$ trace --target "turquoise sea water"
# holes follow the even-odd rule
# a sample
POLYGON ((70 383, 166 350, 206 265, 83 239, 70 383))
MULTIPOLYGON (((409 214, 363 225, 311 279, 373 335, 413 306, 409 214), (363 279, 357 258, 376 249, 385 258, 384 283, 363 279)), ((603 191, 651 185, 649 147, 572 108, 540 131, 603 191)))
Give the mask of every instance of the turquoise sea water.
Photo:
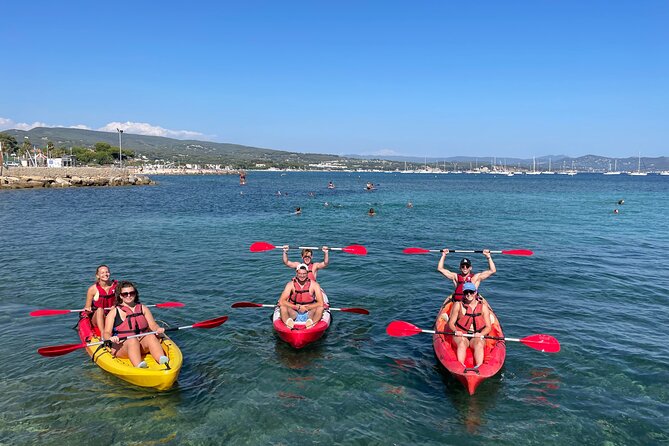
MULTIPOLYGON (((235 176, 155 177, 159 184, 151 187, 0 191, 0 444, 474 444, 660 444, 669 442, 669 310, 669 178, 589 175, 566 176, 416 175, 368 173, 248 173, 248 186, 240 187, 235 176), (176 387, 165 393, 142 390, 110 376, 93 364, 83 350, 52 359, 37 355, 37 347, 77 342, 74 316, 30 318, 28 312, 42 308, 80 308, 99 263, 109 264, 114 278, 136 280, 145 304, 176 300, 186 303, 182 309, 154 309, 155 317, 176 327, 226 314, 231 319, 217 329, 179 331, 172 336, 184 353, 185 361, 176 387), (494 255, 498 271, 481 288, 500 318, 507 336, 520 338, 540 332, 556 336, 563 348, 559 354, 542 353, 518 343, 508 342, 506 363, 499 375, 483 383, 473 397, 437 367, 429 335, 393 339, 384 333, 391 320, 405 320, 428 329, 451 286, 436 270, 438 255, 404 256, 401 249, 412 246, 437 249, 532 249, 534 257, 494 255), (293 272, 282 264, 280 250, 251 254, 248 247, 255 241, 294 245, 367 246, 368 257, 332 252, 330 266, 318 276, 334 307, 367 307, 369 316, 335 312, 332 328, 321 341, 297 352, 273 336, 267 309, 230 309, 234 301, 274 302, 293 272), (367 180, 379 185, 374 193, 363 190, 367 180), (366 216, 370 206, 378 210, 375 218, 366 216), (301 216, 290 215, 298 205, 304 210, 301 216), (338 186, 334 191, 325 187, 330 179, 338 186)), ((482 254, 472 254, 475 271, 487 266, 482 254)), ((461 255, 449 254, 446 266, 456 268, 461 255)))

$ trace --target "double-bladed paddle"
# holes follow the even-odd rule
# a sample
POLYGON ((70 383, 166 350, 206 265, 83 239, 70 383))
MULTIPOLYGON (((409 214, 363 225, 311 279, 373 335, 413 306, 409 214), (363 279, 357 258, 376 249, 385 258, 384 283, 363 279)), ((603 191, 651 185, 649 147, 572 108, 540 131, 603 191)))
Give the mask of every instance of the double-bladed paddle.
MULTIPOLYGON (((36 310, 30 313, 30 316, 35 317, 50 316, 81 312, 85 310, 83 309, 62 310, 48 309, 36 310)), ((145 305, 144 306, 148 307, 167 308, 178 307, 182 307, 185 305, 180 302, 164 302, 164 303, 145 305)), ((109 308, 105 308, 105 310, 112 308, 110 306, 109 308)))
MULTIPOLYGON (((38 353, 43 356, 50 357, 61 356, 82 348, 104 344, 105 341, 98 341, 100 342, 89 343, 69 344, 54 346, 43 347, 38 349, 38 353)), ((197 322, 187 326, 175 327, 165 329, 165 332, 168 332, 193 328, 202 328, 207 329, 217 327, 227 321, 228 316, 222 316, 213 319, 197 322)), ((157 334, 157 332, 154 331, 150 332, 120 338, 120 340, 145 336, 151 334, 157 334)))
MULTIPOLYGON (((364 246, 360 245, 350 245, 342 248, 334 247, 327 248, 332 251, 340 251, 351 254, 358 255, 367 255, 367 250, 364 246)), ((250 247, 250 252, 262 252, 271 250, 279 248, 280 250, 284 245, 276 246, 266 242, 254 242, 250 247)), ((294 246, 289 246, 289 249, 300 249, 321 250, 323 247, 318 247, 300 246, 296 247, 294 246)))
MULTIPOLYGON (((277 305, 267 304, 262 304, 250 302, 237 302, 232 304, 232 308, 258 308, 262 307, 267 308, 275 308, 277 305)), ((352 313, 368 315, 369 311, 363 308, 339 308, 329 307, 325 309, 333 311, 338 311, 352 313)))
MULTIPOLYGON (((489 339, 519 342, 531 348, 544 352, 555 353, 560 351, 560 345, 557 339, 552 336, 544 334, 535 334, 520 339, 516 338, 489 336, 484 336, 484 338, 489 339)), ((401 321, 393 321, 386 327, 386 333, 391 336, 400 337, 413 336, 422 333, 433 334, 454 335, 454 332, 439 332, 432 330, 425 330, 407 322, 401 321)), ((474 337, 473 334, 464 333, 462 336, 467 337, 474 337)))
MULTIPOLYGON (((520 256, 529 256, 533 255, 533 251, 524 249, 516 249, 512 250, 490 251, 491 254, 498 254, 520 256)), ((425 254, 430 253, 443 252, 444 250, 417 248, 413 247, 403 249, 403 254, 425 254)), ((447 250, 448 253, 452 252, 457 253, 483 253, 483 250, 447 250)))

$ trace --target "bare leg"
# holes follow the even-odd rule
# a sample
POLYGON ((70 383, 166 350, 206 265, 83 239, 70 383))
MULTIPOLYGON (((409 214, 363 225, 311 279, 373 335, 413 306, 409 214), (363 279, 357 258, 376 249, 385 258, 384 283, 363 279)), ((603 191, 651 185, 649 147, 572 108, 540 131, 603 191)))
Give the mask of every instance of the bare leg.
POLYGON ((290 318, 295 319, 297 315, 297 312, 291 308, 287 306, 281 306, 280 309, 280 314, 281 318, 284 323, 290 318))
POLYGON ((162 348, 159 340, 156 336, 152 334, 143 337, 140 342, 143 351, 149 351, 151 355, 158 364, 161 356, 166 356, 162 348))
POLYGON ((319 306, 311 310, 309 310, 309 319, 311 319, 313 323, 308 327, 306 328, 310 328, 322 319, 324 308, 323 306, 319 306))
POLYGON ((98 327, 100 331, 101 335, 104 331, 104 325, 105 319, 104 310, 100 308, 98 308, 95 312, 93 316, 93 325, 98 327))
POLYGON ((467 349, 469 348, 469 340, 466 338, 455 336, 453 338, 455 343, 457 347, 456 355, 459 362, 465 366, 465 361, 467 349))
POLYGON ((477 367, 483 363, 484 357, 484 345, 485 345, 483 340, 479 338, 471 338, 470 345, 473 350, 474 362, 477 367))
POLYGON ((124 343, 127 348, 127 354, 132 364, 136 367, 142 361, 142 357, 140 343, 139 339, 135 338, 125 339, 124 343))

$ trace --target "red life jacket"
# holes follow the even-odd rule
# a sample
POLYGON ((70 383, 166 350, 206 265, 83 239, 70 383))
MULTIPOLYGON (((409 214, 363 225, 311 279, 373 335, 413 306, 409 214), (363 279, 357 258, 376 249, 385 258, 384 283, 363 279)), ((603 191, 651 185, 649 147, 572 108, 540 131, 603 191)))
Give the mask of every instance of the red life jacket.
POLYGON ((307 279, 304 284, 305 285, 300 285, 297 279, 293 277, 293 290, 290 295, 288 301, 298 305, 304 305, 314 303, 316 302, 315 296, 314 296, 309 292, 311 284, 311 280, 307 279))
MULTIPOLYGON (((97 283, 97 281, 95 285, 97 289, 99 298, 97 300, 93 300, 92 305, 94 311, 98 308, 110 308, 114 306, 115 302, 115 292, 117 284, 117 281, 113 281, 109 290, 106 290, 97 283)), ((105 310, 106 315, 110 310, 105 310)))
POLYGON ((114 323, 113 335, 132 334, 138 334, 149 331, 149 325, 147 320, 143 313, 143 309, 142 305, 138 303, 133 310, 126 306, 117 306, 117 312, 114 323), (126 314, 125 320, 121 320, 119 312, 122 311, 126 314))
POLYGON ((486 326, 486 322, 482 314, 482 300, 477 297, 477 305, 472 312, 471 308, 468 304, 465 308, 465 314, 459 317, 456 323, 457 326, 465 331, 472 333, 480 333, 486 326))
POLYGON ((474 275, 470 272, 468 275, 464 276, 457 274, 457 284, 455 290, 452 295, 453 301, 462 301, 463 295, 463 287, 465 282, 470 282, 474 275))
POLYGON ((309 263, 307 266, 308 272, 308 279, 312 281, 316 281, 315 274, 314 276, 313 269, 313 263, 309 263))

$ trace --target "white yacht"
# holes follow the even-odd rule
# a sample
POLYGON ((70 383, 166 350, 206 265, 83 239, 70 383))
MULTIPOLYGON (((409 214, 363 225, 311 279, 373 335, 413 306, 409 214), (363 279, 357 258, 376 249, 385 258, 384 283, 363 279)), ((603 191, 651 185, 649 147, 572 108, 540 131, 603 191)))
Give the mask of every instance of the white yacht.
POLYGON ((635 172, 629 171, 631 172, 627 172, 628 175, 633 176, 647 176, 647 172, 641 172, 640 167, 640 154, 639 152, 638 163, 638 170, 635 172))
POLYGON ((612 171, 611 168, 611 164, 609 160, 609 170, 606 172, 604 172, 604 175, 619 175, 622 173, 619 171, 617 171, 617 159, 615 159, 614 162, 614 167, 612 171))

